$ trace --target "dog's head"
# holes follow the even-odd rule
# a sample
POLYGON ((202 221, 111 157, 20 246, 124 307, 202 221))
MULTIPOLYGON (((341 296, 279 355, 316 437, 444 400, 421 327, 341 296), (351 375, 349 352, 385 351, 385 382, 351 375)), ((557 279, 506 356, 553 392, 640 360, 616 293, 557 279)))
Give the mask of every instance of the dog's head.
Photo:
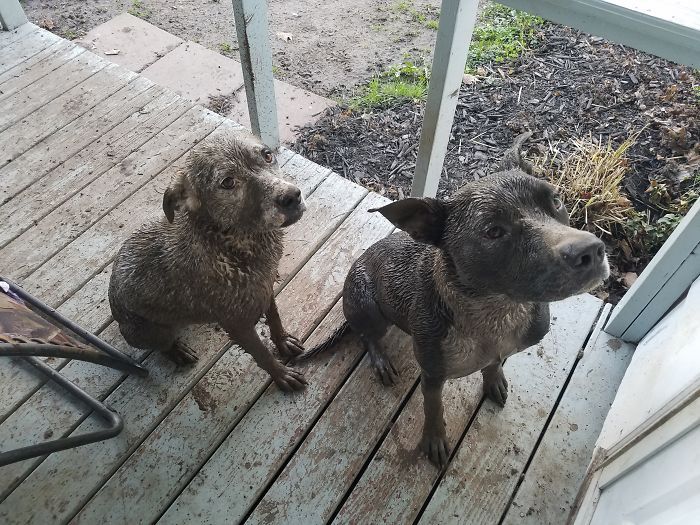
POLYGON ((229 136, 215 140, 210 140, 190 154, 185 172, 180 175, 176 183, 166 190, 163 200, 163 208, 168 221, 173 222, 176 211, 186 211, 193 217, 205 217, 223 229, 233 228, 250 231, 266 230, 289 226, 300 219, 306 208, 300 189, 285 180, 273 152, 265 146, 250 139, 229 136))
POLYGON ((558 300, 593 289, 609 276, 609 267, 603 243, 593 235, 570 227, 565 207, 552 185, 517 170, 510 170, 466 184, 451 200, 423 199, 406 199, 389 204, 377 210, 398 227, 404 230, 416 240, 434 245, 443 250, 461 284, 482 293, 502 294, 518 301, 544 302, 558 300))

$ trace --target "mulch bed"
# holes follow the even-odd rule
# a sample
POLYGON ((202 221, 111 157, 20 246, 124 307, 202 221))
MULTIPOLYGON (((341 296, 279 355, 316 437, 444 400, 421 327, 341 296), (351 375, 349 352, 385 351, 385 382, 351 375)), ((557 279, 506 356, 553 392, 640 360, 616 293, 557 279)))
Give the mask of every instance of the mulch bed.
MULTIPOLYGON (((523 149, 524 156, 532 160, 555 148, 565 154, 572 149, 571 139, 590 137, 619 144, 632 134, 641 133, 628 153, 630 168, 623 187, 638 210, 649 210, 654 217, 664 213, 648 200, 645 192, 651 179, 663 179, 674 192, 678 192, 681 181, 700 169, 700 94, 692 88, 697 82, 692 71, 659 58, 554 24, 546 24, 542 29, 537 46, 513 64, 480 68, 475 78, 465 75, 438 193, 441 198, 451 195, 466 181, 485 176, 492 171, 516 135, 528 130, 535 132, 523 149)), ((316 123, 301 130, 293 149, 310 159, 392 199, 408 197, 415 165, 424 107, 423 102, 405 102, 365 114, 337 106, 326 111, 316 123)), ((628 272, 639 273, 649 258, 626 258, 611 245, 614 276, 600 296, 615 303, 625 291, 621 276, 628 272)))

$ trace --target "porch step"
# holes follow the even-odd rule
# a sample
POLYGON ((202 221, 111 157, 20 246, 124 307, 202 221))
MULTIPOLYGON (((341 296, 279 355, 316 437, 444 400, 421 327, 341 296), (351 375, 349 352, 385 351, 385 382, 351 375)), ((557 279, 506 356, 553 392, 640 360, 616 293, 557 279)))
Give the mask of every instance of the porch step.
MULTIPOLYGON (((108 60, 140 73, 154 82, 206 107, 212 107, 212 99, 216 99, 217 110, 246 127, 250 127, 241 63, 193 42, 183 40, 137 17, 124 13, 93 29, 77 43, 108 60)), ((319 113, 335 102, 282 81, 274 80, 281 140, 286 143, 294 142, 296 128, 313 122, 319 113)))

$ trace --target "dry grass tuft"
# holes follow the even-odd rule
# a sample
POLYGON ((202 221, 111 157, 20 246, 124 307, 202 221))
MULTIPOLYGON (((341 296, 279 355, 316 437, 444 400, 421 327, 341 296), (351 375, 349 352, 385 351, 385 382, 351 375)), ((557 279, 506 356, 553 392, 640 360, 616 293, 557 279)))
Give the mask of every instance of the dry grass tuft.
POLYGON ((535 169, 558 188, 570 214, 571 225, 577 228, 602 232, 605 236, 612 237, 616 225, 623 226, 633 210, 632 204, 621 192, 621 185, 628 168, 626 153, 638 137, 638 133, 631 136, 617 147, 592 138, 573 140, 574 151, 566 157, 559 151, 554 149, 551 154, 535 160, 535 169))

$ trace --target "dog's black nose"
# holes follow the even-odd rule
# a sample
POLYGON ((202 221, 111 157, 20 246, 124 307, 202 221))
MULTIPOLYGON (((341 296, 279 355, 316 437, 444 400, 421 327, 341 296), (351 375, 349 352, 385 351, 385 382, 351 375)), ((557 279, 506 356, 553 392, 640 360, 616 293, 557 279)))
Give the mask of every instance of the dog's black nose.
POLYGON ((594 267, 598 265, 603 261, 605 254, 605 247, 603 242, 596 238, 580 240, 567 244, 560 249, 561 256, 570 267, 575 270, 586 270, 594 267))
POLYGON ((279 206, 283 209, 289 209, 299 205, 301 202, 301 190, 298 188, 293 188, 288 190, 284 193, 277 197, 276 201, 279 206))

